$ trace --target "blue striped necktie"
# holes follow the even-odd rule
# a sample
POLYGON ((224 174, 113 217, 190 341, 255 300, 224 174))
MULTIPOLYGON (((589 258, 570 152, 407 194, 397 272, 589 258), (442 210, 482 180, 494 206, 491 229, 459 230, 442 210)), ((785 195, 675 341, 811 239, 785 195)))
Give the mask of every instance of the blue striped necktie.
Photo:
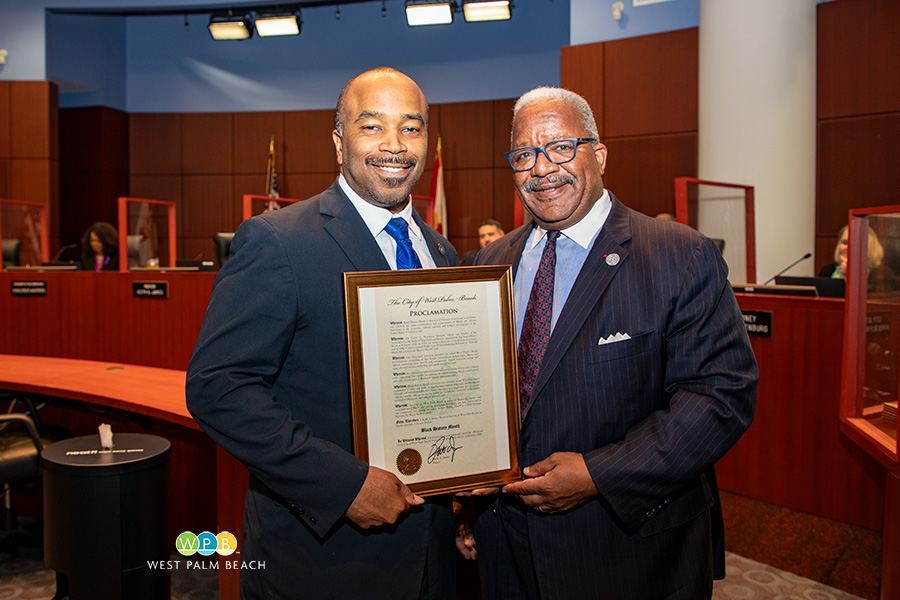
POLYGON ((397 242, 396 255, 397 270, 406 269, 412 269, 423 268, 420 260, 413 246, 408 233, 408 224, 406 220, 399 217, 395 217, 390 220, 384 229, 397 242))

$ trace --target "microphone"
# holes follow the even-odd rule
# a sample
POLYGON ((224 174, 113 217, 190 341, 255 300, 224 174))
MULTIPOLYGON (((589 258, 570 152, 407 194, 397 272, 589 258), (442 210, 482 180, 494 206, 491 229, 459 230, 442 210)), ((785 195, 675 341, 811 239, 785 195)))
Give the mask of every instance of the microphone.
POLYGON ((198 261, 204 258, 206 253, 203 251, 192 259, 192 261, 198 261))
POLYGON ((796 265, 812 256, 812 252, 807 252, 804 256, 788 265, 788 266, 777 273, 765 282, 763 285, 765 285, 772 281, 777 277, 783 274, 789 270, 796 265))
POLYGON ((62 247, 59 250, 54 256, 50 262, 52 263, 56 263, 65 250, 79 247, 78 244, 70 244, 62 247))

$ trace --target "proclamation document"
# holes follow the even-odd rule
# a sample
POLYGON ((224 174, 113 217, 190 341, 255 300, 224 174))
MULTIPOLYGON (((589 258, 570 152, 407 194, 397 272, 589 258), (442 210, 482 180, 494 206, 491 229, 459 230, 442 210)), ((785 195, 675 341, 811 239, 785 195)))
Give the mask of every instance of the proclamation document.
POLYGON ((374 272, 345 274, 356 454, 371 464, 393 472, 417 494, 441 493, 501 484, 520 478, 516 455, 519 413, 515 365, 515 346, 511 304, 510 267, 469 267, 465 268, 374 272))

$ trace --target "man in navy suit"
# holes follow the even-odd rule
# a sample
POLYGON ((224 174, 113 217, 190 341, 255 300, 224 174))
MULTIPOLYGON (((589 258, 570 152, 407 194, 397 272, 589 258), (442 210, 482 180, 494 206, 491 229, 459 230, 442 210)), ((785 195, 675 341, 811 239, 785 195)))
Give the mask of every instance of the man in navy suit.
MULTIPOLYGON (((652 219, 627 208, 602 185, 607 155, 588 104, 578 94, 555 88, 539 88, 524 95, 515 105, 509 160, 518 194, 535 219, 480 251, 475 264, 513 264, 523 418, 518 450, 525 478, 483 498, 476 526, 477 551, 485 598, 653 600, 710 598, 714 576, 724 576, 723 525, 713 465, 738 440, 752 420, 758 375, 754 358, 720 252, 709 239, 684 225, 652 219)), ((463 553, 475 554, 472 541, 463 553)))
POLYGON ((303 202, 247 220, 236 231, 229 260, 219 273, 187 374, 187 406, 204 431, 250 470, 241 543, 242 561, 264 561, 265 568, 241 573, 241 598, 321 599, 330 598, 454 599, 453 524, 449 500, 438 498, 424 502, 388 471, 365 464, 353 455, 349 381, 342 273, 392 269, 409 259, 427 267, 458 266, 458 256, 445 238, 423 223, 411 206, 410 193, 424 170, 427 150, 427 102, 415 82, 396 70, 383 68, 364 73, 349 82, 339 96, 333 137, 341 175, 328 190, 303 202), (398 243, 386 227, 399 218, 410 239, 398 243), (415 257, 398 247, 411 243, 415 257))

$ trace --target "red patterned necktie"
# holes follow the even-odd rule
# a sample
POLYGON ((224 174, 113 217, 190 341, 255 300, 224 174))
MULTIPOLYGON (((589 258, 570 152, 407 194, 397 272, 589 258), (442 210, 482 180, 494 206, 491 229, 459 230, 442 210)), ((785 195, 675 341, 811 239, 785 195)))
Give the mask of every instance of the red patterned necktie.
POLYGON ((556 241, 560 232, 552 230, 547 232, 547 238, 542 254, 540 264, 533 283, 521 331, 517 357, 519 376, 519 386, 522 418, 524 419, 525 412, 535 381, 538 370, 551 333, 551 324, 556 256, 556 241))

